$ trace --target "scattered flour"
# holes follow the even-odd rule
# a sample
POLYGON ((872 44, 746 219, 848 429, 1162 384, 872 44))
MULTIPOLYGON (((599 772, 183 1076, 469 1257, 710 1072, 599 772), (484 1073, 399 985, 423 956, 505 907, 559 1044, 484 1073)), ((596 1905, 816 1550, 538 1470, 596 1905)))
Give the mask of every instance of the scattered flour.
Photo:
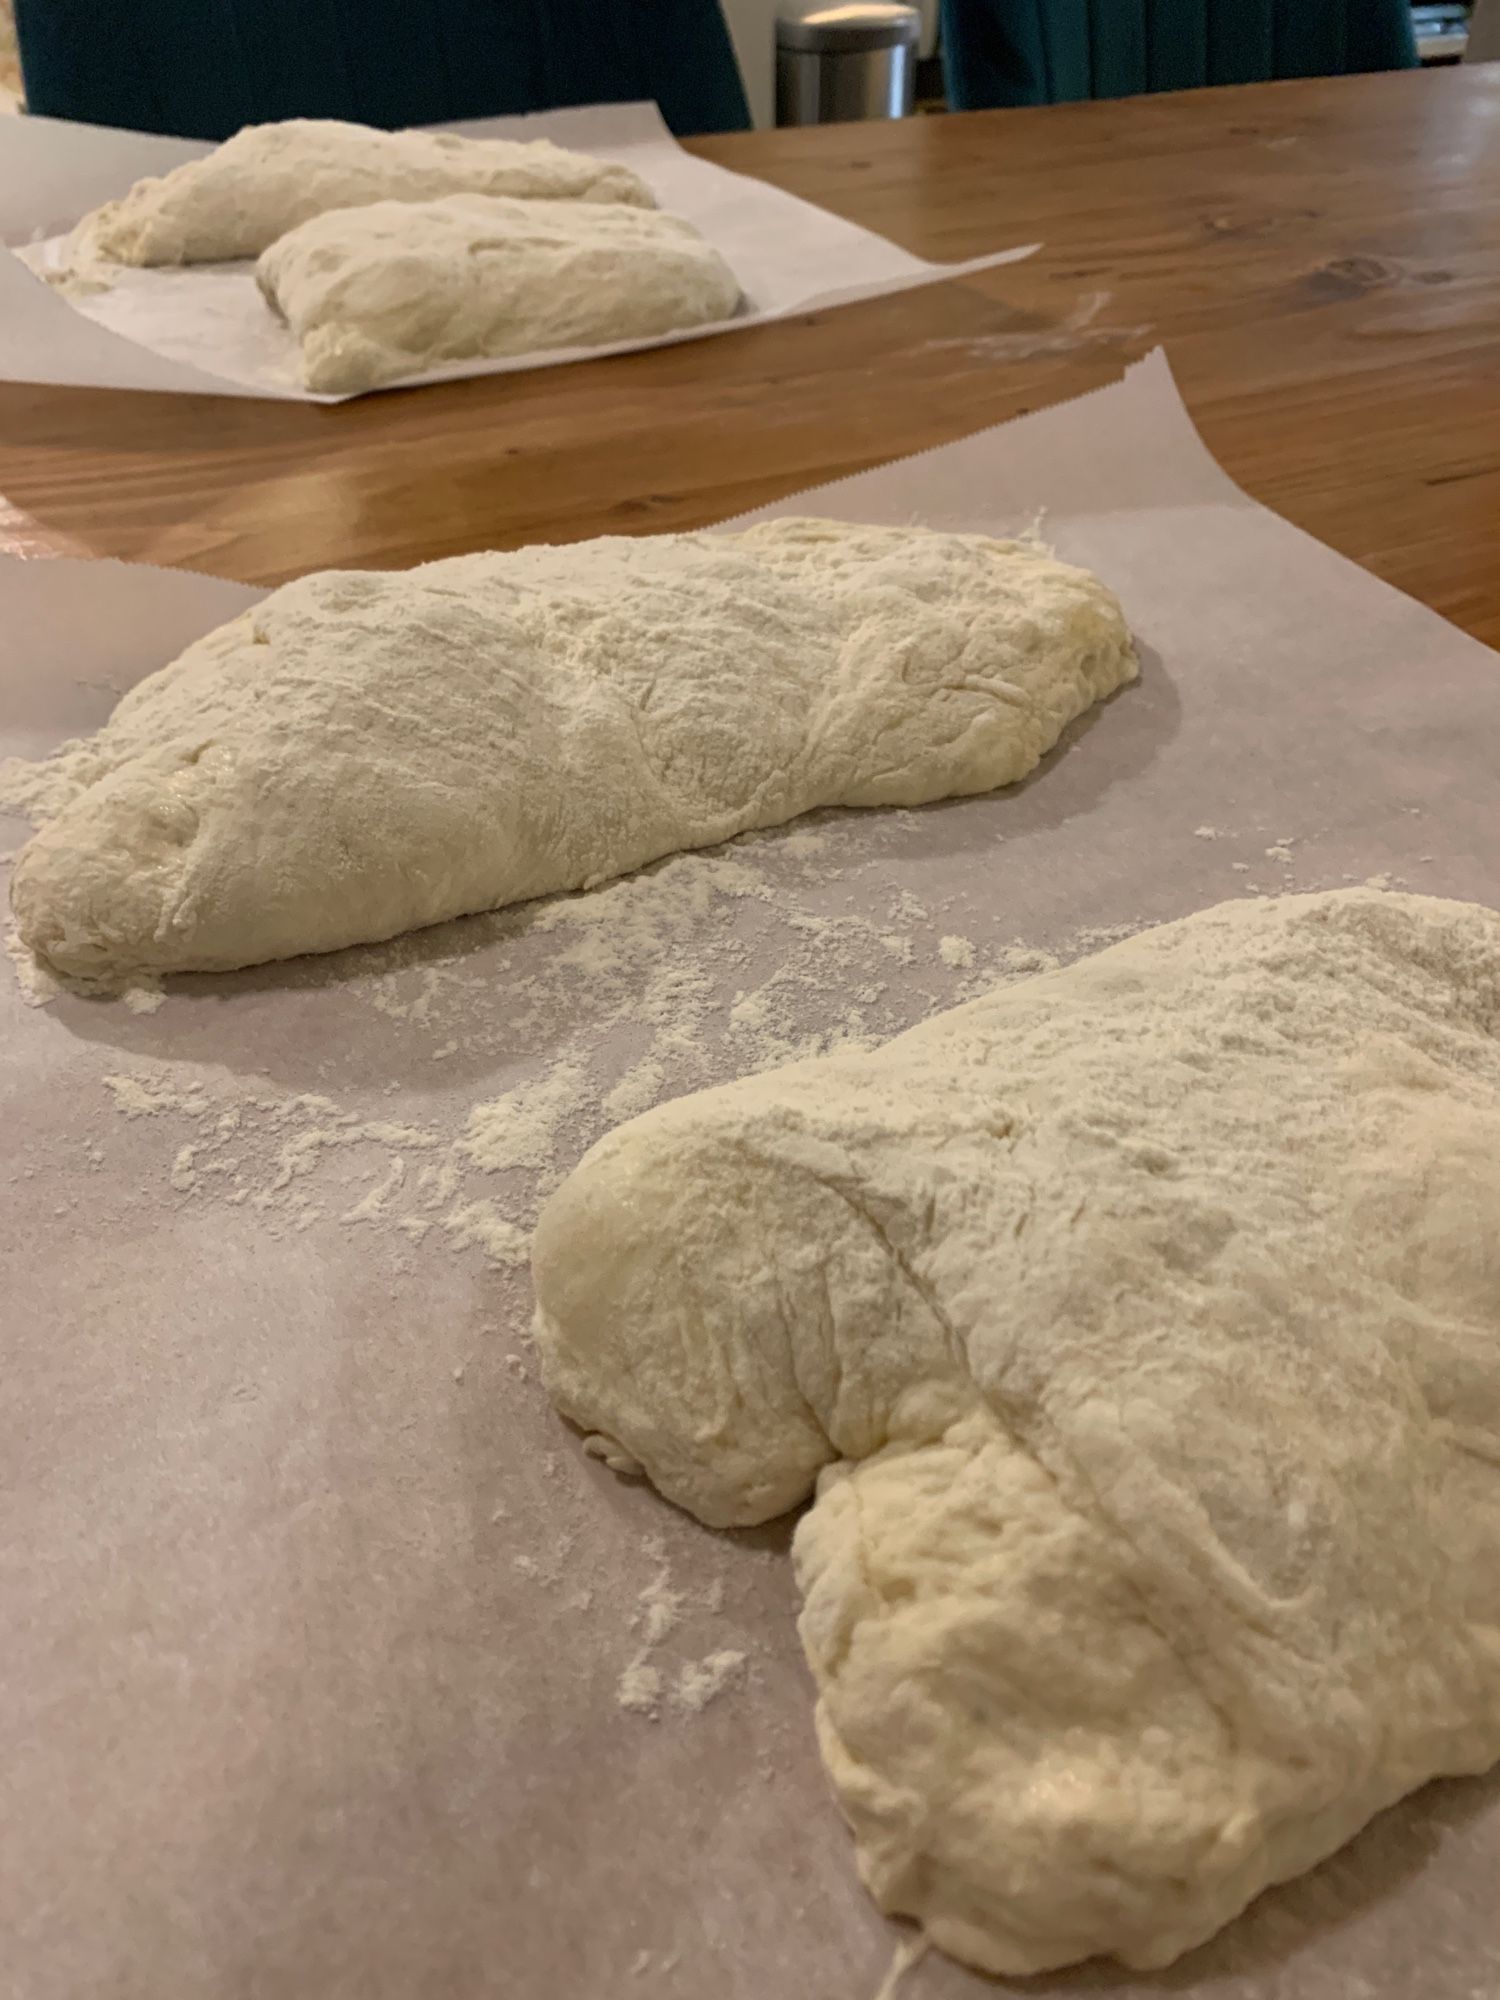
MULTIPOLYGON (((914 925, 937 928, 933 910, 909 889, 891 890, 880 908, 829 914, 845 823, 745 838, 729 849, 680 855, 587 894, 560 897, 342 955, 340 991, 431 1051, 463 1057, 466 1074, 492 1075, 498 1088, 455 1102, 450 1087, 430 1118, 368 1117, 327 1091, 276 1092, 260 1081, 158 1060, 136 1062, 104 1079, 114 1107, 128 1119, 158 1118, 176 1128, 160 1171, 179 1200, 250 1209, 271 1234, 329 1223, 384 1233, 394 1246, 436 1244, 513 1268, 525 1263, 537 1210, 561 1175, 598 1135, 669 1096, 802 1058, 880 1043, 920 1013, 1055 966, 1059 957, 1017 938, 997 949, 950 930, 920 955, 929 992, 888 976, 891 964, 918 964, 914 925)), ((1083 933, 1060 948, 1069 957, 1130 932, 1129 924, 1083 933)), ((281 969, 289 984, 320 985, 326 968, 315 961, 281 969)), ((860 840, 899 833, 905 815, 862 824, 860 840)))
POLYGON ((801 860, 822 855, 830 845, 826 834, 813 828, 804 826, 795 828, 786 835, 783 844, 783 852, 801 860))
POLYGON ((670 1569, 664 1564, 640 1593, 636 1615, 632 1622, 643 1630, 646 1648, 656 1647, 681 1622, 683 1607, 683 1594, 670 1586, 670 1569))
POLYGON ((1124 922, 1105 926, 1091 926, 1080 929, 1069 939, 1067 953, 1069 957, 1091 954, 1136 933, 1146 926, 1139 922, 1124 922))
POLYGON ((680 1669, 674 1691, 674 1700, 689 1712, 700 1712, 734 1680, 744 1672, 747 1656, 740 1650, 720 1649, 699 1660, 685 1663, 680 1669))
POLYGON ((63 989, 61 983, 42 966, 21 942, 14 921, 7 921, 4 934, 4 943, 23 1002, 30 1007, 41 1007, 50 1003, 63 989))
POLYGON ((1056 970, 1061 962, 1053 953, 1024 944, 1021 940, 1016 940, 996 954, 995 964, 1008 978, 1021 977, 1056 970))
POLYGON ((542 1168, 554 1166, 556 1142, 561 1126, 580 1112, 588 1100, 588 1074, 581 1063, 563 1060, 504 1095, 474 1108, 458 1146, 486 1173, 521 1167, 542 1168))
POLYGON ((339 1217, 343 1223, 377 1222, 383 1217, 391 1199, 401 1187, 406 1177, 406 1162, 402 1154, 391 1154, 385 1175, 370 1186, 361 1198, 339 1217))
MULTIPOLYGON (((682 1713, 697 1714, 746 1673, 747 1658, 743 1651, 726 1647, 714 1648, 701 1657, 679 1660, 672 1679, 654 1655, 688 1616, 687 1594, 674 1585, 664 1539, 659 1534, 646 1537, 643 1549, 656 1568, 640 1591, 630 1624, 640 1640, 619 1674, 616 1689, 617 1706, 657 1721, 665 1701, 682 1713)), ((717 1613, 722 1608, 723 1580, 715 1579, 695 1600, 695 1609, 717 1613)))
POLYGON ((665 1082, 665 1070, 659 1061, 649 1057, 634 1064, 601 1100, 604 1113, 612 1125, 625 1122, 649 1108, 660 1098, 665 1082))
POLYGON ((201 1088, 194 1086, 181 1094, 172 1087, 170 1073, 165 1072, 155 1080, 143 1075, 119 1074, 107 1075, 103 1080, 118 1109, 128 1117, 153 1115, 164 1110, 171 1110, 185 1117, 197 1119, 209 1109, 209 1101, 201 1088))
POLYGON ((617 1683, 616 1702, 621 1709, 655 1720, 658 1716, 662 1687, 661 1671, 647 1660, 645 1652, 636 1655, 621 1672, 617 1683))
POLYGON ((529 1234, 484 1199, 459 1199, 465 1162, 458 1143, 427 1127, 390 1119, 362 1119, 319 1093, 224 1095, 232 1086, 224 1081, 184 1083, 172 1065, 159 1064, 106 1075, 102 1082, 116 1110, 130 1120, 165 1117, 190 1131, 175 1147, 166 1171, 172 1192, 186 1200, 218 1199, 255 1210, 272 1236, 284 1227, 303 1230, 330 1213, 342 1224, 387 1226, 410 1241, 421 1241, 436 1223, 453 1248, 478 1247, 503 1265, 524 1262, 529 1234), (310 1183, 315 1183, 330 1199, 315 1199, 310 1183))

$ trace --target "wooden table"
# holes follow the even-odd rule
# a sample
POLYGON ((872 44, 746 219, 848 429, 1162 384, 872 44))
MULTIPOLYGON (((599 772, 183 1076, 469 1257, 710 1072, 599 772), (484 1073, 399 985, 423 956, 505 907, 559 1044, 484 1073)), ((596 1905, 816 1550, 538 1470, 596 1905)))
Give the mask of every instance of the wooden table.
POLYGON ((706 139, 692 149, 843 213, 926 256, 955 259, 1038 237, 1045 246, 1033 260, 972 279, 712 340, 592 364, 373 397, 341 408, 0 385, 0 547, 24 553, 94 552, 268 582, 324 565, 404 564, 478 547, 698 526, 831 477, 940 442, 1114 378, 1126 360, 1162 342, 1212 449, 1252 494, 1493 644, 1500 636, 1500 68, 1496 67, 1281 84, 1107 103, 706 139))

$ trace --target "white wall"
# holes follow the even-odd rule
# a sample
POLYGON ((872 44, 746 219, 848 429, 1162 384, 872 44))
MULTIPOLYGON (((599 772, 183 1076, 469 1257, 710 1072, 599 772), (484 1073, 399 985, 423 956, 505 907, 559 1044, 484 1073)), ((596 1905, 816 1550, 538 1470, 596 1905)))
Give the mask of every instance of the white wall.
POLYGON ((774 29, 778 0, 720 0, 738 59, 753 119, 757 129, 774 124, 774 29))
MULTIPOLYGON (((781 0, 720 0, 739 62, 754 123, 758 129, 774 124, 775 21, 781 0)), ((936 41, 938 0, 910 0, 924 15, 924 29, 921 46, 923 56, 931 53, 936 41)), ((1500 0, 1490 2, 1500 8, 1500 0)))

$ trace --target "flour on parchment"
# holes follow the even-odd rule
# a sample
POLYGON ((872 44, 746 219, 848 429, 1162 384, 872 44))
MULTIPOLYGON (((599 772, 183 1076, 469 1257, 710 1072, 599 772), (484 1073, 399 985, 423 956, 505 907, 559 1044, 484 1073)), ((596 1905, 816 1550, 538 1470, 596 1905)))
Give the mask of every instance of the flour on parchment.
MULTIPOLYGON (((880 1042, 922 1013, 1050 965, 1053 955, 1017 940, 991 945, 966 935, 955 953, 941 908, 899 888, 867 911, 839 906, 846 854, 868 852, 870 828, 837 820, 672 860, 592 892, 480 918, 347 955, 339 1002, 365 1008, 397 1036, 414 1083, 454 1062, 507 1080, 470 1098, 444 1093, 444 1115, 376 1116, 367 1093, 355 1104, 329 1090, 291 1091, 223 1071, 141 1058, 108 1071, 101 1099, 129 1120, 151 1117, 163 1128, 158 1167, 173 1199, 244 1208, 269 1235, 321 1225, 373 1232, 401 1252, 480 1254, 505 1267, 524 1263, 538 1206, 595 1137, 667 1097, 794 1059, 880 1042), (892 978, 892 938, 904 943, 918 987, 892 978)), ((315 960, 287 970, 291 983, 318 986, 321 968, 315 960)), ((900 837, 906 819, 892 816, 890 838, 900 837)), ((1100 941, 1093 932, 1064 952, 1100 941)))
POLYGON ((620 1672, 615 1692, 618 1707, 655 1721, 666 1705, 681 1713, 697 1714, 746 1676, 748 1655, 741 1649, 717 1646, 701 1657, 669 1661, 662 1656, 663 1643, 694 1613, 721 1609, 722 1583, 717 1580, 691 1604, 685 1592, 675 1586, 663 1542, 655 1536, 647 1538, 647 1551, 657 1566, 639 1594, 632 1625, 640 1640, 620 1672))

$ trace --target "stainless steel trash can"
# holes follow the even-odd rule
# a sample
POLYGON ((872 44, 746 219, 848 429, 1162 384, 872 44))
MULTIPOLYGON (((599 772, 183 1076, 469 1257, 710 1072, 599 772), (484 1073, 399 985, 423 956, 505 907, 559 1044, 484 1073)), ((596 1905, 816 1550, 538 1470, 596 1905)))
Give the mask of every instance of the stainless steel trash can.
POLYGON ((776 116, 779 127, 902 117, 912 113, 921 17, 916 7, 889 0, 805 0, 784 9, 777 19, 776 116))

